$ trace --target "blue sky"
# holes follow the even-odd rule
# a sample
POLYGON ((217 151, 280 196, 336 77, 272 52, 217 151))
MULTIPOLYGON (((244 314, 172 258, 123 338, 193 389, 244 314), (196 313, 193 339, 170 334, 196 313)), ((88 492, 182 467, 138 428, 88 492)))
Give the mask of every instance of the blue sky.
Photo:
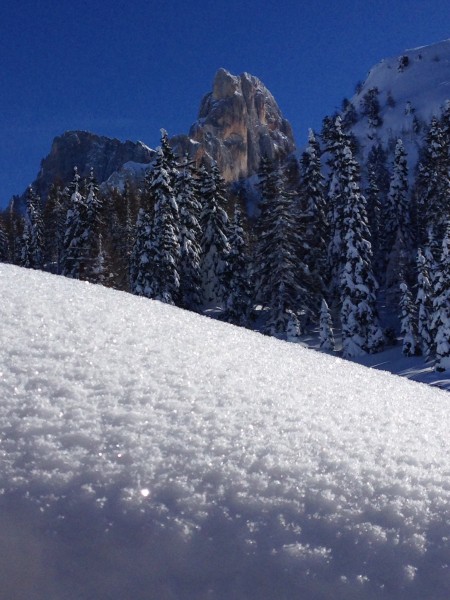
POLYGON ((344 96, 351 97, 356 83, 364 78, 369 68, 384 57, 400 54, 404 49, 433 43, 450 37, 450 8, 447 1, 330 0, 228 1, 173 0, 97 1, 50 1, 17 0, 0 6, 0 130, 3 134, 0 146, 1 204, 5 204, 14 193, 21 193, 37 174, 40 161, 49 151, 53 137, 69 129, 84 129, 122 139, 139 139, 152 146, 158 145, 160 127, 165 127, 172 134, 187 132, 196 117, 201 97, 210 90, 215 71, 222 66, 236 74, 247 71, 259 77, 275 96, 284 114, 291 121, 298 146, 304 143, 308 127, 320 128, 322 118, 339 107, 344 96))

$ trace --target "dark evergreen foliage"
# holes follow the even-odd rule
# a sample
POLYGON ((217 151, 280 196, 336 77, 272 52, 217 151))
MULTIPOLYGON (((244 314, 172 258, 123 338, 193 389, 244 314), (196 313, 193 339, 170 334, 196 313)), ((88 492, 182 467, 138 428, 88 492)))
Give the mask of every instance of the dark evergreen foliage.
POLYGON ((435 279, 432 325, 432 329, 434 333, 435 363, 435 370, 440 372, 450 369, 450 220, 447 224, 446 232, 442 244, 442 252, 435 279))
POLYGON ((180 278, 179 273, 180 248, 179 215, 173 185, 176 174, 175 169, 175 159, 167 139, 167 133, 162 129, 161 146, 158 150, 153 170, 150 178, 149 187, 150 194, 154 200, 154 211, 152 229, 152 239, 153 249, 151 261, 151 297, 169 304, 177 304, 179 299, 180 278))
POLYGON ((202 300, 201 255, 202 257, 201 240, 202 233, 199 223, 201 208, 196 171, 192 162, 185 159, 178 169, 178 173, 175 183, 175 192, 179 215, 179 244, 180 248, 179 271, 180 282, 179 287, 179 305, 189 310, 200 310, 202 300))
POLYGON ((22 237, 21 256, 21 265, 27 268, 39 269, 43 269, 44 253, 44 228, 40 203, 40 199, 35 193, 31 186, 28 189, 26 199, 26 210, 22 237))
POLYGON ((302 258, 308 267, 315 284, 318 294, 318 304, 325 290, 325 283, 329 281, 329 274, 327 270, 327 249, 329 238, 329 229, 326 214, 325 189, 324 177, 321 172, 320 151, 319 145, 312 130, 309 131, 309 143, 302 157, 302 186, 301 190, 303 210, 302 215, 304 227, 304 240, 305 252, 302 258))
POLYGON ((228 260, 230 251, 229 234, 229 220, 225 208, 227 202, 224 181, 220 174, 217 164, 213 163, 209 171, 204 164, 199 173, 199 187, 202 200, 202 209, 200 217, 200 222, 202 233, 201 245, 202 251, 201 267, 203 302, 205 306, 212 305, 224 307, 228 296, 229 265, 228 260))
POLYGON ((258 232, 253 264, 255 288, 254 292, 255 304, 261 304, 266 314, 265 331, 271 335, 286 335, 289 329, 299 327, 299 319, 306 313, 310 312, 312 304, 310 290, 311 277, 306 266, 298 260, 299 250, 301 243, 297 225, 295 206, 292 195, 284 189, 282 170, 278 168, 269 173, 262 184, 263 193, 260 218, 258 224, 258 232))
POLYGON ((0 219, 0 262, 10 262, 9 246, 8 235, 7 237, 6 229, 2 221, 0 219))
POLYGON ((383 121, 380 115, 379 90, 375 87, 369 89, 363 97, 361 101, 361 106, 362 114, 366 116, 368 120, 370 128, 377 128, 382 126, 383 121))
POLYGON ((419 343, 421 347, 422 353, 428 359, 433 351, 433 340, 431 332, 431 322, 433 303, 428 261, 419 247, 417 257, 417 269, 418 273, 417 280, 417 292, 416 296, 417 316, 417 334, 419 343))
POLYGON ((238 204, 236 203, 234 212, 234 216, 230 226, 229 242, 230 248, 227 260, 228 266, 227 296, 223 315, 223 319, 231 323, 243 326, 247 325, 251 308, 251 296, 249 274, 249 267, 248 244, 242 221, 242 215, 238 204))
POLYGON ((418 341, 417 328, 418 330, 417 316, 409 289, 406 283, 402 282, 400 286, 401 295, 400 300, 400 316, 401 326, 400 331, 403 338, 402 351, 405 356, 416 356, 420 354, 420 347, 418 341))

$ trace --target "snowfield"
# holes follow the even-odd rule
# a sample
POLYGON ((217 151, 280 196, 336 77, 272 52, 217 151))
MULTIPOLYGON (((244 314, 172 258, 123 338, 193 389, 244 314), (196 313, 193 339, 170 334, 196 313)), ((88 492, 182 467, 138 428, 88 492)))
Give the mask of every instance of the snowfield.
POLYGON ((0 264, 0 598, 18 600, 320 600, 343 599, 442 600, 450 598, 450 418, 448 393, 151 301, 85 283, 0 264))

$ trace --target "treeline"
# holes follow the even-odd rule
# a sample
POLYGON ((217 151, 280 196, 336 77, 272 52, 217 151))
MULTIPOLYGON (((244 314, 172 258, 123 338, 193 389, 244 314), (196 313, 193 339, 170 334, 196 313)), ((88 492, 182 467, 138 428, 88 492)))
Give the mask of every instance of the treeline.
POLYGON ((295 339, 311 328, 319 329, 321 347, 331 352, 335 347, 334 329, 339 336, 345 358, 378 351, 402 333, 404 353, 433 359, 438 370, 450 368, 450 157, 450 109, 444 111, 441 118, 432 120, 412 187, 402 140, 396 140, 394 163, 387 164, 387 153, 380 143, 373 146, 362 167, 356 159, 356 142, 340 119, 325 119, 320 137, 311 132, 307 147, 298 163, 275 164, 263 157, 257 184, 259 199, 258 216, 249 224, 243 204, 244 187, 229 191, 215 163, 197 165, 183 157, 175 157, 163 131, 161 145, 140 189, 126 182, 123 190, 101 195, 93 173, 83 180, 75 170, 73 181, 64 188, 53 186, 43 207, 31 187, 27 194, 25 216, 14 210, 14 202, 0 219, 0 260, 106 285, 198 312, 207 312, 231 323, 251 327, 282 338, 295 339), (388 327, 380 326, 379 308, 388 327))

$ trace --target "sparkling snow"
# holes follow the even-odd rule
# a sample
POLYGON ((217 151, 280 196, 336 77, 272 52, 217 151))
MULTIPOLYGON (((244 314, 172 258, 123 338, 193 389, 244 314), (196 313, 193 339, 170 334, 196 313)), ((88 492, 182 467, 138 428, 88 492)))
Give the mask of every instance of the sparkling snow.
MULTIPOLYGON (((450 39, 431 45, 404 51, 403 56, 408 58, 408 64, 403 68, 399 68, 401 57, 394 57, 382 60, 370 70, 361 91, 352 98, 352 102, 357 110, 360 110, 360 102, 370 88, 378 88, 380 94, 379 99, 382 109, 380 113, 384 123, 380 128, 370 129, 367 119, 362 119, 351 129, 360 142, 362 151, 365 157, 374 142, 382 142, 384 146, 394 148, 398 137, 402 139, 408 155, 408 161, 412 171, 418 157, 418 142, 420 138, 415 131, 414 119, 423 126, 427 126, 433 116, 439 117, 446 103, 450 98, 450 39), (390 107, 386 101, 390 93, 396 105, 390 107)), ((423 139, 427 127, 420 133, 423 139)))
POLYGON ((449 394, 438 390, 148 300, 85 283, 0 264, 0 398, 0 597, 21 600, 173 600, 422 599, 444 600, 450 597, 450 437, 449 394))

